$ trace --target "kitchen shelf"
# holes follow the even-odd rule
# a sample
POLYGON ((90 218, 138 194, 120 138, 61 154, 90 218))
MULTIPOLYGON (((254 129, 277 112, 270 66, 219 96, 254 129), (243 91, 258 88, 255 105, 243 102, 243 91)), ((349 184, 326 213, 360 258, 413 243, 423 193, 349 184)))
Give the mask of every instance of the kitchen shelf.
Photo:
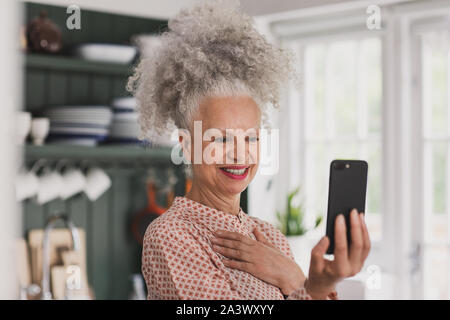
POLYGON ((84 72, 102 74, 118 75, 127 76, 131 74, 132 69, 132 65, 117 64, 111 63, 97 62, 85 60, 76 57, 39 54, 27 54, 25 57, 26 68, 33 68, 60 71, 67 71, 84 72))
MULTIPOLYGON (((30 144, 18 148, 28 169, 39 159, 48 159, 52 167, 60 160, 65 159, 80 165, 82 160, 87 160, 87 165, 98 165, 107 172, 112 182, 111 187, 99 198, 93 202, 83 193, 65 200, 57 199, 43 205, 28 200, 22 202, 22 233, 25 238, 29 230, 43 228, 48 218, 56 211, 66 211, 75 225, 86 231, 86 261, 89 280, 95 294, 96 299, 105 300, 127 299, 133 287, 129 277, 141 271, 141 245, 132 238, 130 223, 136 213, 148 206, 148 201, 144 170, 150 167, 157 167, 156 173, 163 179, 166 175, 166 168, 173 167, 170 149, 138 144, 126 145, 101 144, 95 147, 48 144, 41 146, 35 146, 30 144)), ((67 105, 109 105, 114 98, 130 96, 125 87, 133 68, 133 64, 119 64, 88 61, 74 56, 59 54, 23 54, 24 109, 36 116, 48 107, 67 105)), ((168 28, 168 20, 127 15, 83 9, 83 27, 79 30, 69 30, 66 26, 67 6, 57 6, 34 2, 24 4, 24 20, 28 22, 37 17, 42 10, 46 11, 50 20, 58 26, 61 31, 65 49, 71 48, 87 43, 129 44, 132 36, 142 34, 158 34, 168 28)), ((175 189, 175 195, 183 195, 185 191, 185 177, 181 166, 176 166, 174 171, 178 179, 175 189)))
POLYGON ((45 159, 51 161, 64 159, 80 161, 83 160, 96 162, 97 161, 101 162, 105 161, 117 163, 123 162, 144 163, 162 165, 171 165, 171 147, 156 147, 152 148, 140 146, 108 145, 102 145, 94 147, 86 146, 58 145, 46 145, 42 146, 26 145, 24 149, 26 160, 33 160, 45 159))

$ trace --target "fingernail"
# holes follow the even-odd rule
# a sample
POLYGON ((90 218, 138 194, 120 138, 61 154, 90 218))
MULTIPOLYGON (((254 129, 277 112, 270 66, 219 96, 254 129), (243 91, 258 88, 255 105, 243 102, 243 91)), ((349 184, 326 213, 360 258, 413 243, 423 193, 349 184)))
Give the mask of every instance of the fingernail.
POLYGON ((364 218, 364 213, 361 213, 359 214, 361 221, 364 221, 365 217, 364 218))

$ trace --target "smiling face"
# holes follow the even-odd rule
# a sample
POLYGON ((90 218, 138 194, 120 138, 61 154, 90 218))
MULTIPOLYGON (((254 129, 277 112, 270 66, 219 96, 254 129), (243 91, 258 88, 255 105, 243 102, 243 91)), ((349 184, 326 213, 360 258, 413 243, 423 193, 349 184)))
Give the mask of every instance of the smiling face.
POLYGON ((193 121, 201 121, 201 138, 195 136, 194 124, 191 125, 190 132, 193 142, 190 150, 201 150, 195 145, 201 142, 202 159, 201 164, 195 164, 192 153, 188 153, 191 160, 193 171, 193 183, 198 187, 222 197, 234 196, 244 191, 257 172, 259 155, 259 133, 261 114, 259 107, 250 96, 231 96, 229 97, 208 97, 203 100, 193 121), (208 133, 212 133, 212 137, 208 138, 208 133))

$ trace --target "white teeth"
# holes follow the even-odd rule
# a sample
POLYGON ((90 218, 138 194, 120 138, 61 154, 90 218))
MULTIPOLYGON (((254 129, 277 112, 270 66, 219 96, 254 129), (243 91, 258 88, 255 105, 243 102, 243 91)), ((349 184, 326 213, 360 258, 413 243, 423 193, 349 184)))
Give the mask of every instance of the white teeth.
POLYGON ((235 175, 243 175, 245 173, 246 169, 247 168, 236 170, 237 169, 232 169, 222 168, 223 170, 235 175))

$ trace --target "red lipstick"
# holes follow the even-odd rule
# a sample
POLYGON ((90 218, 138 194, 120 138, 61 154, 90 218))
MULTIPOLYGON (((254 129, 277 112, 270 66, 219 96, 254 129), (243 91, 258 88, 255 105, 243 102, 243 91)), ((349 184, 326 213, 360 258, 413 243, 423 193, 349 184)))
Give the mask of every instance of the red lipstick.
POLYGON ((249 170, 249 167, 247 166, 229 166, 225 167, 219 168, 222 173, 228 177, 232 179, 238 180, 242 180, 246 178, 248 174, 249 170), (245 167, 245 170, 243 174, 241 175, 237 175, 226 171, 223 169, 228 169, 239 170, 244 169, 245 167))

